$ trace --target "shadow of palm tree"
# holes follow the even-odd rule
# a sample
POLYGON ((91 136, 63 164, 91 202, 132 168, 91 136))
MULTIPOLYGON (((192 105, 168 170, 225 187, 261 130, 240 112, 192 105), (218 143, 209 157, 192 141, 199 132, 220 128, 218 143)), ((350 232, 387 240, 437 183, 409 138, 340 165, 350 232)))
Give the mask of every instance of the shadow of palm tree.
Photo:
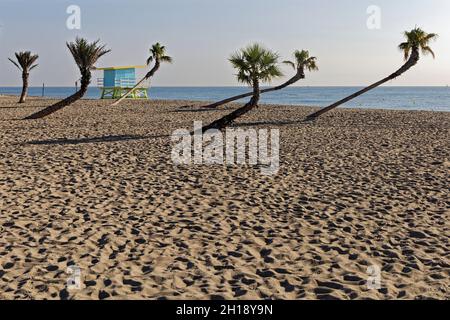
POLYGON ((32 141, 25 143, 31 145, 73 145, 95 143, 102 143, 106 142, 109 143, 127 141, 132 141, 145 140, 157 138, 163 138, 170 137, 167 135, 143 136, 135 135, 118 135, 114 136, 94 137, 87 138, 75 139, 56 139, 52 140, 32 141))
POLYGON ((168 112, 171 113, 188 113, 205 112, 209 112, 220 111, 224 109, 215 109, 201 108, 199 109, 179 109, 171 111, 168 112))
POLYGON ((0 106, 0 110, 5 109, 34 109, 43 108, 43 106, 2 106, 1 108, 0 106))
POLYGON ((268 126, 266 125, 279 126, 296 125, 303 124, 307 124, 309 123, 302 120, 298 120, 296 121, 261 121, 249 122, 235 123, 234 122, 233 127, 242 127, 261 126, 268 126))

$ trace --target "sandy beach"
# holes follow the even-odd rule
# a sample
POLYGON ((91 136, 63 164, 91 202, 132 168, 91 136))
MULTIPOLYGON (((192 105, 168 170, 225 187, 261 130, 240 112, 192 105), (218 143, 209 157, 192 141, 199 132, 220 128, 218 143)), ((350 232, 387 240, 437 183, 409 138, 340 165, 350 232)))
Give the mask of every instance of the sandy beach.
POLYGON ((183 101, 129 101, 118 107, 108 107, 105 101, 83 100, 43 120, 24 121, 20 119, 51 104, 53 100, 33 98, 23 105, 16 104, 17 97, 0 97, 0 299, 388 299, 450 299, 450 201, 449 197, 450 147, 450 113, 339 109, 308 125, 300 121, 313 110, 305 107, 261 106, 239 120, 236 126, 243 128, 274 128, 280 130, 280 170, 276 176, 264 176, 253 166, 198 165, 175 167, 171 160, 171 132, 181 128, 192 129, 194 120, 209 122, 234 109, 236 104, 212 111, 198 108, 202 104, 183 101), (81 269, 82 289, 66 290, 68 266, 77 266, 81 269), (381 289, 369 289, 366 284, 370 265, 381 267, 381 289))

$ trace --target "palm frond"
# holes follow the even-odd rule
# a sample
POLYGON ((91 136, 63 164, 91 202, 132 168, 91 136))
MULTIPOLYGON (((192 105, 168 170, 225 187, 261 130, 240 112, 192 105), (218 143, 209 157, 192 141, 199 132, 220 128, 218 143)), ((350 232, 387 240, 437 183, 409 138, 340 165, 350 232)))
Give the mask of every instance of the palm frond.
POLYGON ((318 65, 317 64, 317 58, 315 57, 309 57, 305 62, 305 66, 308 70, 309 71, 318 71, 319 69, 318 65))
POLYGON ((296 68, 296 66, 294 62, 290 61, 284 61, 281 63, 286 64, 290 66, 295 70, 296 68))
POLYGON ((304 64, 309 57, 309 51, 305 50, 297 50, 294 52, 294 56, 298 65, 304 64))
POLYGON ((22 71, 22 69, 19 65, 19 64, 15 62, 15 61, 10 58, 7 59, 14 64, 18 69, 22 71))
POLYGON ((162 62, 173 63, 173 58, 169 56, 162 56, 161 58, 160 56, 160 61, 162 62))
POLYGON ((424 55, 431 54, 433 58, 435 58, 435 54, 433 50, 428 46, 423 47, 421 48, 422 52, 424 55))
POLYGON ((399 50, 401 50, 404 54, 404 59, 405 61, 408 60, 412 47, 410 43, 408 42, 404 42, 399 45, 399 50))
POLYGON ((425 37, 426 40, 428 41, 432 41, 436 40, 439 37, 438 34, 434 33, 429 33, 431 34, 427 34, 425 37))

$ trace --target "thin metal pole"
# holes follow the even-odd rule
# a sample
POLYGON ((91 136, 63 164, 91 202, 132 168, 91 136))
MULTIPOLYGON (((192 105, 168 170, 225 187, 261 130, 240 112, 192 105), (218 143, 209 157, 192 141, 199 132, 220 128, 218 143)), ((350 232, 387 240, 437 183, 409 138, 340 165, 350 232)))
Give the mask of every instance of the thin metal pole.
POLYGON ((42 97, 44 97, 45 93, 45 83, 43 83, 42 90, 42 97))

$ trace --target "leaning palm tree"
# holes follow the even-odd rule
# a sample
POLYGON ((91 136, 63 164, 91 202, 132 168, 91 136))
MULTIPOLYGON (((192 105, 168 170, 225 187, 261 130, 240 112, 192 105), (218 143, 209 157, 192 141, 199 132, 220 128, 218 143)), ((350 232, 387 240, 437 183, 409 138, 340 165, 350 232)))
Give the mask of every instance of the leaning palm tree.
POLYGON ((210 129, 222 129, 231 124, 234 120, 250 111, 257 106, 260 98, 260 82, 269 82, 273 79, 283 75, 278 65, 279 55, 265 48, 258 44, 253 44, 232 55, 230 61, 234 68, 238 70, 237 77, 238 81, 253 86, 253 91, 251 100, 242 107, 203 128, 202 131, 204 132, 210 129))
POLYGON ((61 101, 24 119, 36 119, 43 118, 63 108, 72 104, 83 97, 86 93, 92 77, 91 70, 95 69, 95 64, 101 57, 110 52, 110 50, 107 50, 105 45, 99 45, 100 40, 89 43, 86 39, 76 37, 75 42, 67 43, 67 46, 71 53, 81 73, 81 82, 80 89, 76 93, 61 101))
POLYGON ((166 47, 161 45, 159 42, 151 46, 150 52, 151 54, 147 61, 147 66, 154 62, 153 68, 129 91, 123 96, 111 105, 112 106, 118 105, 123 101, 137 88, 144 82, 151 78, 158 71, 160 67, 162 62, 172 63, 174 59, 166 54, 166 47))
POLYGON ((26 99, 28 90, 29 82, 29 77, 30 71, 37 67, 39 65, 35 63, 40 56, 33 54, 29 51, 23 52, 16 52, 15 55, 17 62, 10 58, 8 58, 22 73, 22 79, 23 83, 22 92, 18 103, 24 103, 26 99))
MULTIPOLYGON (((285 88, 305 78, 305 70, 312 71, 318 71, 317 61, 317 57, 310 57, 309 51, 305 50, 296 50, 294 53, 294 62, 290 61, 284 61, 283 63, 287 64, 293 67, 296 72, 294 76, 284 83, 278 86, 271 88, 261 90, 261 94, 280 90, 285 88)), ((239 95, 229 98, 223 100, 203 107, 205 108, 216 108, 225 104, 227 104, 253 95, 253 92, 243 94, 239 95)))
POLYGON ((430 54, 435 58, 435 54, 429 46, 431 41, 437 39, 437 34, 431 33, 429 34, 417 27, 412 30, 404 32, 404 35, 407 41, 400 44, 399 48, 404 54, 404 58, 406 62, 401 68, 389 76, 380 81, 353 94, 339 101, 308 116, 306 120, 314 120, 325 113, 332 110, 349 101, 379 86, 400 76, 417 64, 420 58, 420 52, 421 50, 423 55, 430 54))

